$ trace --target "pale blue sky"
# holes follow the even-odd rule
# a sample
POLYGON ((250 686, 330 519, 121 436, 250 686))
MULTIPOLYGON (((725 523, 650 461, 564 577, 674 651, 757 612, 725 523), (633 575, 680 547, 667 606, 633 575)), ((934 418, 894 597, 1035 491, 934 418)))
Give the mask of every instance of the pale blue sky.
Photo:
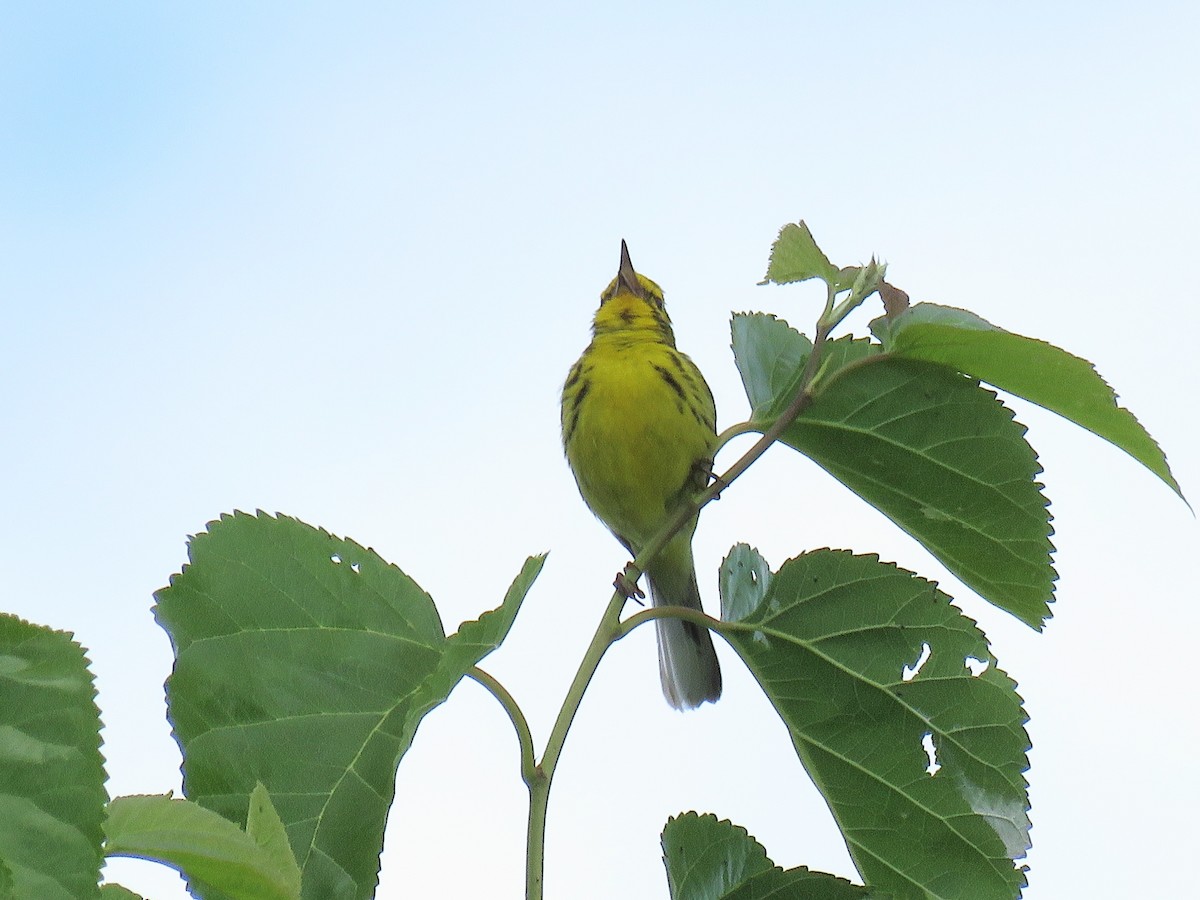
MULTIPOLYGON (((1196 240, 1200 206, 1199 11, 1194 3, 657 4, 324 4, 38 4, 0 12, 0 383, 6 385, 0 609, 77 633, 95 661, 113 794, 177 790, 179 758, 163 717, 161 682, 170 669, 170 644, 149 616, 150 595, 185 561, 185 537, 231 508, 280 510, 377 548, 434 594, 448 627, 496 604, 527 553, 553 551, 509 642, 487 665, 525 704, 541 743, 623 554, 580 503, 558 446, 557 394, 625 237, 638 267, 664 285, 680 344, 709 375, 724 426, 747 409, 728 349, 729 310, 768 309, 809 331, 819 303, 812 289, 757 288, 776 229, 803 216, 836 263, 881 256, 912 297, 969 307, 1005 328, 1045 338, 1092 360, 1166 449, 1184 490, 1199 496, 1196 240)), ((1042 637, 985 606, 880 517, 790 451, 776 450, 703 518, 695 546, 706 600, 716 610, 716 564, 734 541, 756 543, 773 563, 820 545, 875 552, 941 582, 988 632, 1033 715, 1031 898, 1135 896, 1159 878, 1164 896, 1185 883, 1199 793, 1189 636, 1197 632, 1196 520, 1168 491, 1118 452, 1042 412, 1016 405, 1046 466, 1061 577, 1055 619, 1042 637)), ((835 829, 756 687, 725 650, 727 696, 716 707, 680 717, 661 701, 649 631, 615 648, 579 715, 552 798, 546 884, 551 897, 665 896, 656 835, 668 815, 695 807, 744 824, 780 863, 854 874, 835 829)), ((402 768, 379 896, 520 896, 525 802, 506 720, 472 684, 425 722, 402 768)), ((155 898, 184 897, 174 875, 123 862, 113 876, 155 898)))

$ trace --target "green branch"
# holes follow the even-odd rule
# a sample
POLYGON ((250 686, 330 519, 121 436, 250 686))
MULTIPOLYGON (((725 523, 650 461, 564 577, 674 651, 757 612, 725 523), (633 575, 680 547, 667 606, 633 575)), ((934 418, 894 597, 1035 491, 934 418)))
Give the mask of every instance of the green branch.
POLYGON ((518 736, 522 778, 528 786, 534 776, 536 766, 531 732, 527 720, 515 699, 500 682, 487 672, 474 666, 467 674, 495 697, 511 720, 518 736))
POLYGON ((618 590, 610 600, 571 684, 551 731, 541 762, 534 767, 526 781, 529 788, 530 802, 527 835, 527 863, 526 894, 527 900, 541 900, 543 893, 543 881, 545 830, 549 793, 557 764, 569 730, 587 687, 607 649, 621 637, 620 616, 626 597, 618 590))
POLYGON ((643 610, 621 622, 617 640, 622 639, 634 630, 648 622, 660 619, 676 619, 688 621, 717 633, 721 634, 726 624, 704 613, 703 611, 681 606, 660 606, 643 610))

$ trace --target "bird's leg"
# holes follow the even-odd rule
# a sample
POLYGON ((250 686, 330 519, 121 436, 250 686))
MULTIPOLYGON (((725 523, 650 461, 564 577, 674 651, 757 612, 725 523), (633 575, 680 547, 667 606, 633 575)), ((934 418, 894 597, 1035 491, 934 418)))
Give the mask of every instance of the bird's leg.
POLYGON ((632 598, 640 605, 644 605, 641 601, 646 596, 637 583, 640 574, 631 561, 626 564, 625 568, 617 573, 614 583, 615 590, 627 600, 632 598))
POLYGON ((715 472, 713 459, 699 459, 694 464, 694 470, 699 477, 698 480, 703 487, 707 487, 711 483, 716 483, 717 491, 713 498, 715 500, 719 499, 722 491, 729 486, 721 476, 715 472))

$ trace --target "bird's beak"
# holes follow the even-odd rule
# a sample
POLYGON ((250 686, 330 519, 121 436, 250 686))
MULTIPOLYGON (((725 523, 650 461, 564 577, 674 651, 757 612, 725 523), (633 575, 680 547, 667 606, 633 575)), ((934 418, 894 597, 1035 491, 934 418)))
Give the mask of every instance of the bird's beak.
POLYGON ((632 265, 626 242, 622 239, 621 246, 621 258, 617 278, 619 290, 623 289, 636 296, 644 296, 644 290, 632 265))

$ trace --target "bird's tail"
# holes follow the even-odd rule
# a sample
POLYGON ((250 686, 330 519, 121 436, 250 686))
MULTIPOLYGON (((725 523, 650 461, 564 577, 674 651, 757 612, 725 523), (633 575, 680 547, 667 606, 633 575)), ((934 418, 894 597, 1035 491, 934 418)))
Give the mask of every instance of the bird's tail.
MULTIPOLYGON (((716 702, 721 695, 722 681, 719 665, 709 630, 703 626, 677 619, 656 619, 661 681, 664 694, 670 706, 680 710, 692 709, 706 702, 716 702)), ((690 534, 683 540, 678 540, 667 546, 659 557, 647 569, 654 606, 682 606, 698 610, 702 608, 690 543, 690 534)))

